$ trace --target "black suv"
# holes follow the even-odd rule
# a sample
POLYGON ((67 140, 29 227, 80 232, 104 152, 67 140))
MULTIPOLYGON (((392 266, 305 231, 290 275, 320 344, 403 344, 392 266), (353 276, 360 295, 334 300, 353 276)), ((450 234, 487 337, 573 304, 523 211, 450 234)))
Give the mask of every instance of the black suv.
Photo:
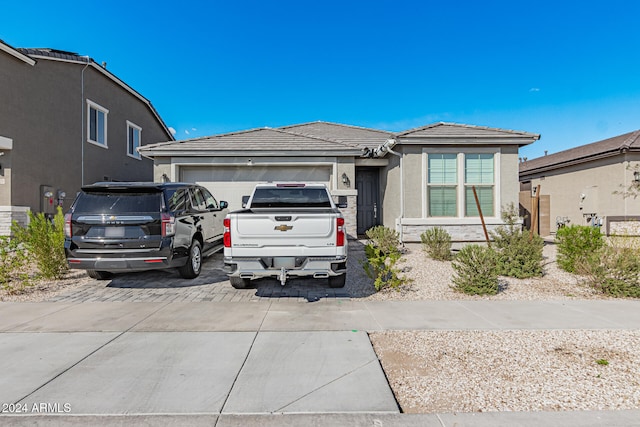
POLYGON ((83 187, 65 217, 65 251, 69 268, 86 269, 89 276, 96 279, 107 279, 115 272, 136 271, 176 267, 183 278, 195 278, 200 274, 202 258, 223 248, 223 221, 227 213, 227 201, 217 202, 208 190, 195 184, 177 183, 103 182, 83 187))

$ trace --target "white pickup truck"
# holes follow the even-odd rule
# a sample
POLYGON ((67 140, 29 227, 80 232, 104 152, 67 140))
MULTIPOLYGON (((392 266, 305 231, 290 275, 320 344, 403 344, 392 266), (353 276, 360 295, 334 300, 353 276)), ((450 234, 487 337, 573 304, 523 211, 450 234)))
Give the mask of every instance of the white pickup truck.
POLYGON ((326 186, 321 184, 287 183, 257 184, 244 209, 230 212, 224 220, 224 258, 225 270, 233 287, 242 288, 250 286, 250 280, 268 277, 279 279, 283 287, 289 277, 310 277, 327 279, 330 287, 339 288, 344 286, 346 277, 347 247, 344 218, 333 202, 326 186))

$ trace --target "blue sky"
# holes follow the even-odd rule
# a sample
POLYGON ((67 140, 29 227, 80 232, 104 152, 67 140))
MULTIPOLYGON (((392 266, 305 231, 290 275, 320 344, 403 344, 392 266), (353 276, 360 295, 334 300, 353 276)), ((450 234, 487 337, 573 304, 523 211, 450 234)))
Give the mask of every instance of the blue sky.
POLYGON ((640 129, 640 35, 637 18, 640 13, 640 1, 550 1, 417 1, 280 0, 172 1, 63 1, 0 0, 0 39, 15 47, 50 47, 92 57, 151 101, 169 127, 176 129, 176 140, 265 126, 272 127, 319 120, 397 131, 443 121, 521 130, 543 135, 539 141, 521 150, 522 156, 532 158, 640 129))

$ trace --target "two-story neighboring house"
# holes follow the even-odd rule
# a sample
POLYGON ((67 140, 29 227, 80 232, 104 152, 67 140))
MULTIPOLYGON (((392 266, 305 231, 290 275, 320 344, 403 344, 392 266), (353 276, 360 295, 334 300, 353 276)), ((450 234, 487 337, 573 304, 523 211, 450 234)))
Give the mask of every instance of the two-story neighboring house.
POLYGON ((0 234, 8 234, 11 220, 25 221, 27 211, 54 213, 57 205, 67 209, 82 185, 100 181, 153 180, 153 162, 141 156, 137 149, 145 144, 173 140, 173 136, 149 101, 101 65, 89 57, 52 49, 28 49, 14 48, 0 41, 0 234))

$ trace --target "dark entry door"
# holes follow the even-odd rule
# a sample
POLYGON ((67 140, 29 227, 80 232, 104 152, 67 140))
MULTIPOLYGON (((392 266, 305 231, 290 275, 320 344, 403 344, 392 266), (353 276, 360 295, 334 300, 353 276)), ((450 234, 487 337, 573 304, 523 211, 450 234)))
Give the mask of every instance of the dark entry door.
POLYGON ((364 234, 370 228, 380 224, 381 213, 379 199, 379 171, 375 168, 364 168, 356 170, 356 188, 358 192, 357 199, 357 235, 364 234))

